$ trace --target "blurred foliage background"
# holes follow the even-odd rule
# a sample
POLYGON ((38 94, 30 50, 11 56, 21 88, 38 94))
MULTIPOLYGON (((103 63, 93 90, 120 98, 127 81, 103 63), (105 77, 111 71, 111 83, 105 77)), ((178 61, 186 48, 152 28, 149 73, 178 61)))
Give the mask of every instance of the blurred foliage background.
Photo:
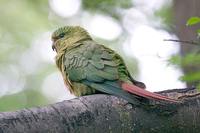
MULTIPOLYGON (((14 0, 1 0, 0 3, 0 65, 0 111, 10 111, 22 108, 44 105, 68 99, 73 98, 64 86, 61 75, 55 65, 54 60, 55 53, 51 49, 51 42, 50 37, 52 32, 57 28, 64 25, 81 25, 87 29, 97 41, 105 44, 120 53, 126 61, 129 69, 134 76, 140 78, 141 71, 138 66, 138 57, 137 60, 130 50, 133 46, 129 46, 132 42, 132 38, 134 35, 133 29, 146 24, 148 27, 143 26, 144 30, 146 28, 155 33, 154 31, 159 31, 159 33, 166 34, 168 38, 176 38, 174 31, 176 29, 173 12, 173 2, 168 0, 151 0, 151 2, 147 2, 144 0, 65 0, 22 0, 18 1, 14 0)), ((143 49, 135 49, 139 51, 149 51, 154 48, 151 44, 146 44, 143 49)), ((169 47, 173 54, 177 54, 179 46, 177 45, 174 47, 169 47)), ((157 37, 147 31, 144 31, 145 35, 155 39, 157 37)), ((148 38, 142 37, 143 33, 142 32, 138 42, 145 40, 149 42, 148 38)), ((156 50, 156 52, 163 48, 165 48, 159 46, 156 50)), ((154 75, 153 73, 149 75, 151 80, 154 75)), ((160 38, 161 42, 165 38, 160 38)), ((166 58, 165 63, 168 63, 166 58)), ((173 77, 174 73, 171 76, 173 77)))

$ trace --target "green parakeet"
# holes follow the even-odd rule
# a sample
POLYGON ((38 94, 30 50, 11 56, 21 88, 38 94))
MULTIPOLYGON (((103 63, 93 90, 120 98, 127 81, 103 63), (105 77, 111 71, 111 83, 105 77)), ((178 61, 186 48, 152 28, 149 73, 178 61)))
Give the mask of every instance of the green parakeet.
POLYGON ((61 72, 65 83, 69 89, 71 93, 77 96, 81 96, 86 95, 98 93, 100 92, 118 96, 123 98, 131 103, 135 103, 135 101, 138 97, 149 98, 159 100, 163 100, 172 102, 176 101, 167 97, 144 90, 145 86, 144 84, 133 79, 130 74, 121 56, 114 51, 94 41, 86 30, 78 26, 66 26, 58 29, 52 34, 52 39, 53 43, 52 48, 57 51, 56 59, 55 57, 57 66, 61 72))

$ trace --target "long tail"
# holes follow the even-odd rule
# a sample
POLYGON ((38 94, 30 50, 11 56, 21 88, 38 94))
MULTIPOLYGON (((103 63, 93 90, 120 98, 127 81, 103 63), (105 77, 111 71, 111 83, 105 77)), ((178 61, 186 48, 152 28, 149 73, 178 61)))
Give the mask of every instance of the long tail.
POLYGON ((159 100, 167 101, 172 102, 178 102, 178 100, 172 99, 162 95, 150 92, 140 88, 132 84, 127 83, 123 82, 121 85, 121 86, 124 90, 129 92, 130 93, 143 97, 148 98, 159 100))

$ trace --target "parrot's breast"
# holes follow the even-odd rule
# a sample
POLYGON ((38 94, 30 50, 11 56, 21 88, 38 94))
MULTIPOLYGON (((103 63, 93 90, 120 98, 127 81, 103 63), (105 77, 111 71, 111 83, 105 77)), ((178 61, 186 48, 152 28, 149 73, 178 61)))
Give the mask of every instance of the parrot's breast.
POLYGON ((73 89, 72 87, 73 92, 72 93, 76 96, 80 96, 93 94, 97 91, 95 89, 88 86, 84 84, 76 82, 72 82, 72 85, 73 89))

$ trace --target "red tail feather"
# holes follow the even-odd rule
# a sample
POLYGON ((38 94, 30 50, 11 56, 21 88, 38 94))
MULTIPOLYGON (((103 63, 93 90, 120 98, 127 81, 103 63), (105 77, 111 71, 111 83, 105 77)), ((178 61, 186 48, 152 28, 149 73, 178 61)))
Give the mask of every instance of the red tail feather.
POLYGON ((178 102, 177 100, 169 98, 165 96, 158 94, 147 91, 136 86, 132 84, 124 83, 122 83, 122 87, 125 91, 129 91, 128 92, 142 97, 155 99, 158 100, 162 100, 172 102, 178 102))

